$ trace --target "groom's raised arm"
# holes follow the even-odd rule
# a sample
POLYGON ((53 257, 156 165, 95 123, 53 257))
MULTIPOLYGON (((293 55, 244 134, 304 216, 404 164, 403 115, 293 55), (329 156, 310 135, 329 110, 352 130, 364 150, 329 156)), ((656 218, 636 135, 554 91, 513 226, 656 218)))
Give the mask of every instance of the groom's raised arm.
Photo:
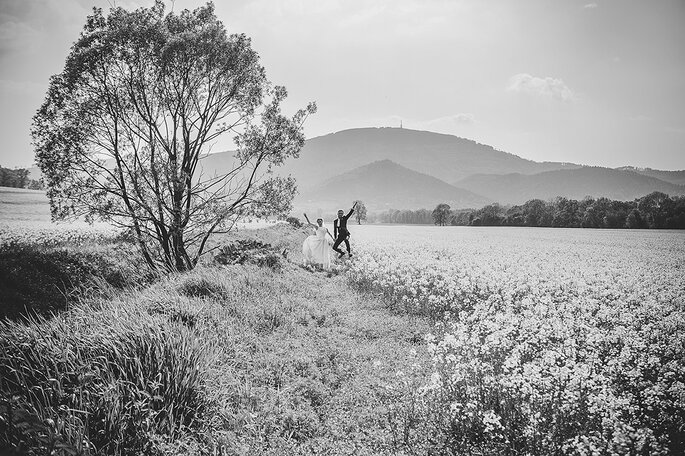
POLYGON ((350 217, 353 214, 355 206, 353 206, 350 210, 345 217, 346 219, 350 217))

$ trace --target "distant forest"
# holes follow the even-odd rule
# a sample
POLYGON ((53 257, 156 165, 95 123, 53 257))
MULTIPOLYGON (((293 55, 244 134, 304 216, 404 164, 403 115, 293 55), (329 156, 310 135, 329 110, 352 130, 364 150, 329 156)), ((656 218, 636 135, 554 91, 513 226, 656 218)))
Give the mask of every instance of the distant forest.
MULTIPOLYGON (((453 225, 466 226, 517 226, 542 227, 622 228, 685 229, 685 197, 672 197, 660 192, 654 192, 633 201, 617 201, 606 198, 588 198, 577 200, 558 197, 550 201, 536 199, 530 200, 521 205, 505 206, 495 203, 476 210, 454 210, 450 212, 449 223, 453 225)), ((375 215, 371 220, 380 223, 423 224, 434 224, 433 210, 420 209, 418 210, 388 210, 375 215)))
POLYGON ((38 189, 42 189, 43 187, 42 183, 38 180, 29 179, 29 170, 24 168, 11 169, 0 166, 0 186, 5 187, 21 188, 38 189))

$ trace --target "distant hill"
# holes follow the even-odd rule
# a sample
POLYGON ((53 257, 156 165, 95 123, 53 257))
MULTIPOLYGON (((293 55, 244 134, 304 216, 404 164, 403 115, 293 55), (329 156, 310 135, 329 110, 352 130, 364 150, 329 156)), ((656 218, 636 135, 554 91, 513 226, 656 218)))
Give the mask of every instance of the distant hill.
POLYGON ((425 131, 395 128, 360 128, 342 131, 310 139, 306 143, 298 159, 288 161, 283 168, 284 175, 289 173, 297 178, 300 188, 305 190, 331 177, 375 161, 388 159, 407 168, 447 181, 463 178, 477 173, 494 174, 517 173, 530 174, 557 169, 575 169, 580 165, 549 162, 539 163, 516 156, 473 141, 454 136, 425 131))
POLYGON ((656 178, 677 185, 685 185, 685 170, 671 171, 659 170, 648 168, 640 168, 629 166, 616 168, 620 170, 632 171, 639 174, 656 178))
POLYGON ((295 201, 295 207, 310 210, 335 210, 339 208, 348 208, 354 199, 361 199, 370 211, 389 209, 407 209, 432 208, 441 203, 448 203, 454 208, 478 208, 491 202, 486 198, 466 190, 460 189, 434 177, 411 170, 389 160, 381 160, 354 169, 329 179, 297 197, 295 201))
POLYGON ((520 204, 528 200, 537 198, 545 200, 558 196, 562 196, 579 200, 586 196, 601 197, 626 201, 641 197, 654 191, 659 191, 672 195, 685 195, 685 186, 677 185, 631 171, 596 167, 585 167, 579 169, 550 171, 532 175, 526 175, 515 173, 503 175, 484 174, 471 176, 457 181, 452 185, 469 190, 504 204, 520 204))
MULTIPOLYGON (((631 199, 658 190, 671 194, 682 194, 682 187, 685 183, 685 171, 666 171, 625 167, 617 169, 593 168, 568 163, 531 161, 477 142, 450 135, 399 128, 357 128, 308 139, 298 159, 287 160, 285 166, 276 169, 281 176, 291 174, 297 179, 299 191, 315 199, 314 189, 321 189, 324 182, 375 162, 389 160, 394 164, 443 181, 452 182, 458 187, 492 200, 504 203, 524 201, 531 198, 549 198, 560 194, 581 198, 587 195, 604 196, 614 199, 631 199)), ((201 169, 206 175, 222 174, 231 169, 234 161, 233 151, 210 154, 201 160, 201 169)), ((424 196, 421 188, 416 188, 412 195, 413 200, 431 200, 434 195, 424 196)), ((38 168, 31 168, 30 178, 36 179, 40 176, 38 168)), ((379 194, 389 195, 393 194, 378 188, 379 194)), ((405 208, 407 200, 399 199, 405 208)))

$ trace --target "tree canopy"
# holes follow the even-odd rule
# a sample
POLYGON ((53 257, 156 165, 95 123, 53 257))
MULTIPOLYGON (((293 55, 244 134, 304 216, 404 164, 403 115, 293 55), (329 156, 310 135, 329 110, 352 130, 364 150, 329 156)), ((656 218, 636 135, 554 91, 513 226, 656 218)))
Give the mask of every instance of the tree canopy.
POLYGON ((356 205, 355 210, 355 218, 358 224, 361 224, 361 221, 367 219, 367 209, 363 201, 359 200, 355 200, 353 204, 354 205, 356 205))
POLYGON ((38 180, 30 179, 30 173, 28 169, 24 168, 19 168, 11 169, 0 166, 0 187, 8 187, 21 188, 38 189, 42 189, 42 183, 38 180))
POLYGON ((488 226, 514 226, 608 228, 632 228, 681 229, 685 228, 685 197, 672 197, 660 192, 653 192, 633 201, 617 201, 602 197, 598 198, 587 197, 580 201, 562 197, 558 197, 551 201, 531 200, 522 205, 503 207, 497 204, 492 204, 480 209, 471 211, 460 211, 452 215, 452 224, 457 225, 488 226))
POLYGON ((299 154, 305 139, 301 128, 306 118, 316 110, 314 102, 287 118, 279 107, 288 94, 285 88, 270 84, 248 37, 242 34, 229 34, 216 16, 212 2, 198 9, 167 13, 161 0, 152 7, 128 11, 120 7, 111 9, 106 17, 100 9, 95 9, 67 58, 63 72, 52 77, 46 99, 34 117, 32 133, 38 163, 45 177, 54 220, 83 216, 88 220, 100 219, 131 230, 149 266, 182 271, 195 266, 211 234, 229 231, 239 216, 288 213, 296 189, 294 179, 275 177, 272 168, 299 154), (201 160, 220 136, 233 134, 236 151, 232 167, 219 175, 204 175, 201 160))
POLYGON ((444 226, 450 222, 451 214, 451 207, 445 203, 441 203, 436 206, 432 213, 433 220, 435 225, 444 226))
POLYGON ((440 210, 436 207, 432 212, 428 209, 408 210, 388 210, 370 216, 379 223, 419 224, 439 223, 434 217, 446 215, 450 225, 473 226, 516 226, 582 228, 685 229, 685 196, 670 196, 660 192, 653 192, 632 201, 617 201, 602 197, 598 198, 587 197, 580 201, 563 197, 557 197, 549 201, 544 201, 537 199, 530 200, 523 205, 505 206, 495 203, 476 209, 440 210))

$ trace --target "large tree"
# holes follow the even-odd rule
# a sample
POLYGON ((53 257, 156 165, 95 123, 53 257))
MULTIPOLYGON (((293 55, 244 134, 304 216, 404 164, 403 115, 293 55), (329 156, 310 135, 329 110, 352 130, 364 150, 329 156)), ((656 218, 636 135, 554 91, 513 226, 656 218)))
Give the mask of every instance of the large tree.
POLYGON ((240 216, 288 213, 296 189, 294 179, 275 177, 272 168, 297 155, 304 143, 302 125, 307 116, 316 111, 313 103, 290 118, 281 113, 280 105, 287 95, 285 88, 271 85, 247 36, 228 33, 215 15, 212 2, 198 9, 166 14, 161 0, 152 7, 130 11, 114 7, 106 17, 100 9, 95 9, 67 58, 63 72, 52 77, 46 99, 35 116, 32 131, 37 160, 46 180, 54 220, 75 217, 108 221, 132 231, 149 266, 171 270, 191 270, 206 249, 206 242, 213 233, 227 232, 240 216), (220 136, 233 134, 236 150, 231 168, 215 174, 203 173, 201 160, 220 136))
POLYGON ((669 213, 674 206, 673 201, 667 194, 656 191, 644 196, 637 201, 637 207, 646 222, 650 228, 666 228, 666 221, 669 213))
POLYGON ((451 212, 451 208, 448 204, 444 203, 440 203, 435 208, 432 213, 433 220, 435 225, 444 226, 450 222, 451 212))

